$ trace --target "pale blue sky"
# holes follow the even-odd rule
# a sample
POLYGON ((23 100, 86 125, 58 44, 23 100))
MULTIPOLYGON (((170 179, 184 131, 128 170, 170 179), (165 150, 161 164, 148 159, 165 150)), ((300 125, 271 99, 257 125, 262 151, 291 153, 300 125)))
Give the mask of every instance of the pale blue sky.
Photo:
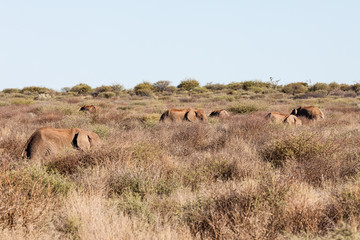
POLYGON ((275 79, 281 79, 281 84, 299 81, 353 83, 360 81, 360 1, 356 0, 194 0, 158 0, 110 1, 68 0, 56 1, 42 0, 10 1, 0 0, 0 90, 7 88, 22 88, 26 86, 42 86, 59 90, 63 87, 86 83, 94 87, 116 83, 130 88, 143 81, 155 82, 161 80, 169 80, 174 86, 186 78, 195 78, 203 85, 210 82, 223 83, 256 79, 267 81, 271 75, 275 79))

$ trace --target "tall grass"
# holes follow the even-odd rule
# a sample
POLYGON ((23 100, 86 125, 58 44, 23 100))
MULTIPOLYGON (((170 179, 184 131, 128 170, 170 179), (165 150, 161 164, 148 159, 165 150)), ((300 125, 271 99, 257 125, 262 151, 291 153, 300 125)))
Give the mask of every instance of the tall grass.
POLYGON ((0 107, 0 239, 342 239, 359 237, 360 175, 360 137, 358 108, 355 101, 349 98, 286 99, 263 94, 261 99, 244 102, 245 96, 235 93, 230 97, 220 92, 209 96, 205 94, 189 96, 180 94, 161 98, 132 97, 125 95, 120 97, 89 99, 74 96, 15 104, 0 95, 0 102, 10 103, 0 107), (36 129, 44 126, 63 128, 77 127, 96 132, 102 138, 103 146, 97 150, 65 152, 39 163, 20 158, 21 152, 26 141, 36 129), (230 109, 234 113, 230 118, 205 124, 194 124, 186 122, 175 124, 166 124, 158 122, 161 112, 170 107, 184 108, 189 106, 205 108, 207 114, 216 109, 230 109), (326 115, 326 119, 318 122, 304 121, 304 125, 299 127, 269 124, 264 118, 268 111, 290 112, 294 105, 311 105, 320 104, 326 115), (78 106, 86 102, 100 106, 100 113, 96 115, 78 113, 78 106))

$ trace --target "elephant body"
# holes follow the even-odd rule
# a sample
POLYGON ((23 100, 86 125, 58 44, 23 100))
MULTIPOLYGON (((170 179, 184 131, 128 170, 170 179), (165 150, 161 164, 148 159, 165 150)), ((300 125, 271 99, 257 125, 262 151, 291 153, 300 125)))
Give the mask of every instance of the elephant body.
POLYGON ((230 116, 229 112, 223 109, 219 110, 216 110, 210 113, 209 117, 214 117, 225 118, 229 118, 230 116))
POLYGON ((32 159, 43 158, 57 153, 68 148, 75 148, 83 150, 87 150, 100 144, 100 140, 99 136, 95 133, 87 131, 82 130, 77 128, 67 129, 58 129, 50 127, 42 127, 44 128, 37 129, 28 140, 24 148, 22 155, 24 157, 32 159))
POLYGON ((97 107, 93 105, 82 105, 84 106, 80 107, 79 111, 81 111, 93 113, 97 113, 99 111, 98 107, 97 107))
POLYGON ((303 116, 311 120, 315 120, 324 119, 324 115, 323 113, 318 107, 314 106, 302 106, 300 107, 292 110, 291 115, 299 116, 303 116))
POLYGON ((302 121, 300 119, 293 115, 278 113, 280 112, 272 112, 268 114, 267 114, 265 118, 270 120, 271 121, 275 123, 282 123, 292 125, 302 125, 302 121))
POLYGON ((204 110, 202 109, 186 108, 188 109, 170 109, 164 112, 161 116, 160 121, 165 122, 179 122, 183 121, 198 122, 207 122, 207 118, 204 110))

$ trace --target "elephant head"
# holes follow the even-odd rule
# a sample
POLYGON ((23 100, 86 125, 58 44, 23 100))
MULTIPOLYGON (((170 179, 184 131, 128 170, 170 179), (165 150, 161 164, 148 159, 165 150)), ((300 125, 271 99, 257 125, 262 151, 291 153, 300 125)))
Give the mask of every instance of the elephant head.
POLYGON ((300 108, 299 108, 297 109, 293 109, 291 113, 291 115, 297 115, 299 109, 300 111, 300 108))
POLYGON ((73 138, 72 145, 77 148, 83 150, 88 150, 93 147, 97 146, 100 144, 100 140, 98 135, 97 134, 92 132, 86 131, 79 129, 79 132, 75 133, 73 138))
POLYGON ((186 112, 185 117, 186 120, 192 122, 197 122, 201 121, 203 122, 207 122, 207 117, 204 110, 202 109, 190 109, 188 110, 190 111, 186 112))
POLYGON ((285 118, 283 122, 284 124, 295 125, 302 125, 302 123, 301 119, 297 117, 294 115, 289 115, 289 116, 285 118))
POLYGON ((97 107, 93 105, 84 105, 80 107, 79 110, 80 111, 92 113, 97 113, 99 111, 98 107, 97 107))

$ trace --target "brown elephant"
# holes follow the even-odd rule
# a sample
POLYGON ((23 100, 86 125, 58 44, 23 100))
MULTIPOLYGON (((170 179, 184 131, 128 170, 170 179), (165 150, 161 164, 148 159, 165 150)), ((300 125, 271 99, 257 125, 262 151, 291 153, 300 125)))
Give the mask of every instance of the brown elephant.
POLYGON ((291 115, 299 116, 303 116, 311 120, 315 120, 324 119, 324 115, 323 113, 318 107, 314 106, 302 106, 300 107, 292 110, 291 115))
POLYGON ((230 113, 227 111, 223 109, 219 109, 221 110, 216 110, 210 113, 209 117, 215 117, 224 118, 222 119, 228 118, 230 117, 230 113))
POLYGON ((68 148, 74 148, 83 150, 87 150, 101 144, 99 136, 95 133, 76 128, 68 129, 58 129, 50 127, 44 127, 36 130, 28 140, 24 147, 22 154, 22 157, 33 159, 44 158, 50 156, 68 148))
POLYGON ((98 113, 99 111, 98 107, 97 107, 93 105, 84 105, 80 107, 79 111, 82 111, 92 113, 98 113))
POLYGON ((302 121, 300 119, 293 115, 278 113, 280 112, 271 112, 264 117, 269 120, 275 123, 282 123, 292 125, 302 125, 302 121))
POLYGON ((204 110, 202 109, 186 108, 188 109, 170 109, 166 111, 161 115, 160 120, 160 121, 165 122, 179 122, 183 121, 198 122, 207 122, 207 117, 204 110))
POLYGON ((283 121, 284 124, 295 125, 302 125, 302 123, 301 119, 297 117, 294 115, 290 115, 286 117, 283 121))

